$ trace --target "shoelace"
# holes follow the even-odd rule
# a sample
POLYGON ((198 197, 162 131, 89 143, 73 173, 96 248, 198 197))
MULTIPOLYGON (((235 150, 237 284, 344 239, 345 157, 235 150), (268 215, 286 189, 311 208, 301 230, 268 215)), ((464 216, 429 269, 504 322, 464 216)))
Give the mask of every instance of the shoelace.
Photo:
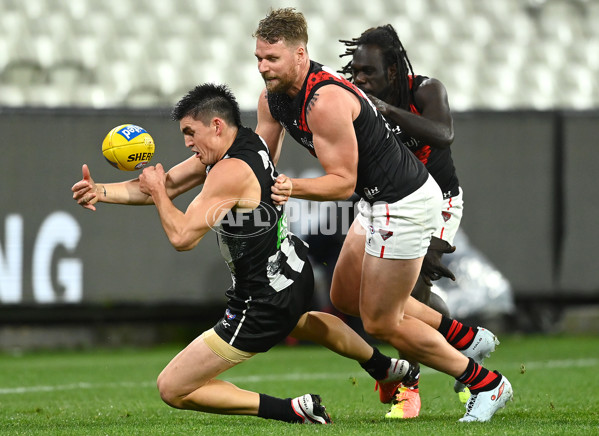
POLYGON ((469 414, 473 408, 474 404, 476 401, 477 395, 473 394, 469 399, 467 404, 466 406, 467 412, 465 413, 469 414))
POLYGON ((405 386, 409 387, 415 385, 419 381, 420 373, 420 369, 416 367, 414 367, 410 365, 410 367, 407 373, 402 381, 404 385, 405 386))

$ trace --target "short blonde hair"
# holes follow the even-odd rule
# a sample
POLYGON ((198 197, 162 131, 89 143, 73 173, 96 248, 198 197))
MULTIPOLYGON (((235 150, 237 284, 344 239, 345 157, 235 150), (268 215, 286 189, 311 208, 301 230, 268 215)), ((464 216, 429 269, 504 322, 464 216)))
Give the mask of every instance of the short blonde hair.
POLYGON ((307 45, 308 39, 307 23, 303 14, 295 10, 295 8, 281 8, 276 10, 271 9, 266 17, 259 22, 258 27, 253 36, 264 40, 270 44, 283 40, 285 42, 293 44, 302 44, 307 45))

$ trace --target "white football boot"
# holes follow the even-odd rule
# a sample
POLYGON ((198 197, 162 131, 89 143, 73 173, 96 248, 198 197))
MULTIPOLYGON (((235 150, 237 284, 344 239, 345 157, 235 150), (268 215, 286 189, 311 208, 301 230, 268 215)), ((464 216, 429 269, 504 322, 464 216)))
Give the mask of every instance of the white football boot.
POLYGON ((513 399, 513 390, 511 385, 507 378, 496 371, 494 372, 501 378, 499 385, 490 391, 481 392, 471 395, 466 406, 467 410, 465 414, 458 422, 484 422, 489 421, 498 410, 504 407, 508 401, 513 399))
MULTIPOLYGON (((485 358, 489 357, 491 353, 495 351, 496 347, 500 343, 497 337, 490 331, 481 327, 477 327, 477 332, 472 343, 465 349, 459 351, 467 357, 472 358, 477 364, 482 365, 485 358)), ((464 392, 466 387, 464 384, 456 380, 454 387, 454 391, 457 393, 464 392)))
POLYGON ((391 358, 390 366, 387 371, 387 375, 384 379, 376 381, 375 390, 379 390, 379 395, 381 403, 391 403, 395 397, 396 392, 402 381, 410 369, 410 365, 407 360, 391 358))
POLYGON ((302 420, 302 424, 330 424, 331 420, 326 410, 325 406, 321 404, 321 398, 319 395, 311 394, 308 394, 292 399, 292 407, 294 411, 302 420))

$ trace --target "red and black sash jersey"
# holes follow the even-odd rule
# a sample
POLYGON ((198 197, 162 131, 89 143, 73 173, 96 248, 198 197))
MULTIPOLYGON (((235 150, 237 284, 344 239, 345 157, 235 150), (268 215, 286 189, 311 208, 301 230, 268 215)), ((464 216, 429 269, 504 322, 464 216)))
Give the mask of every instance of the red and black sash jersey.
MULTIPOLYGON (((420 161, 424 163, 428 171, 438 184, 442 190, 444 198, 452 197, 459 194, 459 183, 452 158, 450 147, 444 148, 432 147, 421 141, 402 131, 400 127, 391 120, 388 120, 391 126, 394 134, 417 156, 420 161)), ((429 78, 425 76, 409 76, 409 81, 410 87, 415 92, 423 81, 429 78)), ((410 104, 410 111, 415 114, 421 115, 421 111, 412 101, 410 104)))
POLYGON ((235 140, 222 159, 236 158, 245 162, 252 170, 260 185, 261 197, 259 206, 253 210, 230 210, 215 228, 220 251, 232 274, 233 286, 227 293, 227 297, 242 300, 273 294, 290 286, 299 275, 307 258, 308 250, 306 244, 287 230, 287 219, 283 207, 273 205, 271 197, 271 188, 277 175, 266 145, 258 135, 248 128, 240 127, 235 140))
POLYGON ((334 85, 342 87, 358 97, 361 107, 360 113, 353 123, 358 145, 359 158, 357 180, 355 191, 360 197, 371 203, 379 201, 393 203, 412 193, 424 184, 428 176, 426 169, 416 157, 391 134, 390 127, 362 91, 331 69, 311 60, 309 72, 301 90, 294 98, 278 93, 268 93, 267 97, 271 114, 290 134, 295 140, 315 156, 312 133, 307 124, 306 117, 307 106, 319 88, 326 85, 334 85))

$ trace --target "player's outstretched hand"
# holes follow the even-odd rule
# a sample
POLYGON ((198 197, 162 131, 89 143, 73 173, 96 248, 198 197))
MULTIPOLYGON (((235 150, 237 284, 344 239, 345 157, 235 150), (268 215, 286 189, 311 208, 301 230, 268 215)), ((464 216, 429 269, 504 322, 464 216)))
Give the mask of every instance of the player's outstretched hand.
POLYGON ((275 205, 282 205, 286 203, 291 196, 292 188, 292 183, 291 179, 283 174, 279 174, 275 181, 274 185, 270 188, 272 192, 271 197, 275 205))
POLYGON ((89 169, 87 165, 83 163, 82 170, 82 179, 73 185, 71 189, 73 193, 73 199, 80 205, 85 208, 95 211, 97 209, 94 205, 98 200, 96 188, 96 185, 91 177, 89 169))
POLYGON ((432 286, 431 281, 435 281, 443 277, 449 278, 455 282, 455 277, 451 270, 446 267, 441 261, 442 254, 447 254, 455 252, 456 247, 443 240, 432 236, 428 250, 424 258, 421 270, 421 275, 424 282, 427 286, 432 286))

